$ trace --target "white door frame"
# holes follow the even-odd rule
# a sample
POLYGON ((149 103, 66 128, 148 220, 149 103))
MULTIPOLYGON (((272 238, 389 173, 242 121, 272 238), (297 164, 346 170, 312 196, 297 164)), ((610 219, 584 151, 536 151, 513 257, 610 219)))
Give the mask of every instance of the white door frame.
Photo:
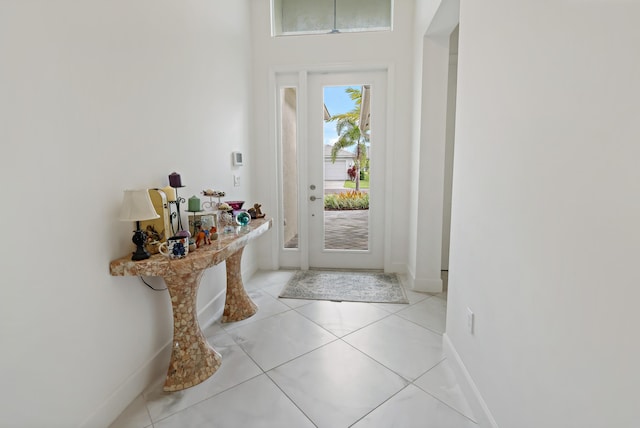
MULTIPOLYGON (((272 158, 273 169, 279 172, 273 175, 272 189, 275 191, 268 196, 272 207, 276 207, 273 215, 274 221, 273 232, 270 236, 271 269, 288 268, 309 269, 308 240, 306 233, 299 234, 299 248, 284 256, 282 237, 284 218, 282 204, 282 171, 279 123, 279 91, 281 87, 279 80, 283 75, 287 75, 288 84, 297 88, 298 121, 298 139, 306 138, 308 128, 307 121, 308 113, 307 108, 308 74, 320 72, 345 72, 386 71, 386 141, 392 141, 393 129, 393 99, 395 67, 391 64, 372 63, 366 64, 316 66, 297 66, 273 68, 269 75, 269 113, 270 121, 269 144, 277 155, 272 158), (295 73, 295 79, 290 78, 295 73)), ((392 230, 391 220, 392 210, 387 203, 384 208, 384 229, 382 233, 384 244, 383 268, 385 272, 393 271, 390 246, 392 230)), ((391 144, 387 144, 384 158, 385 172, 385 180, 383 192, 388 195, 392 190, 392 179, 391 168, 394 156, 391 144)), ((309 217, 308 203, 300 203, 298 224, 301 232, 305 227, 309 217)), ((307 166, 306 144, 299 144, 297 156, 299 169, 306 170, 307 166)), ((308 179, 306 174, 299 174, 298 188, 301 193, 308 188, 308 179)), ((268 158, 264 162, 271 162, 268 158)))

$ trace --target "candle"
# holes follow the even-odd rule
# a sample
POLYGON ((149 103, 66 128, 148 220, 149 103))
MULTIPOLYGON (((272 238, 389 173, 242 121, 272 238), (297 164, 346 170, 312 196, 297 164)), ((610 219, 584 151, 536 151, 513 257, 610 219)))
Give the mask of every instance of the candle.
POLYGON ((200 199, 195 196, 195 195, 188 199, 188 211, 192 212, 196 212, 200 211, 200 199))
POLYGON ((169 180, 169 185, 174 188, 176 188, 183 187, 181 182, 181 178, 180 175, 175 172, 173 172, 168 176, 169 180))
POLYGON ((167 198, 167 202, 175 202, 177 198, 176 194, 176 190, 170 186, 167 186, 163 188, 159 190, 161 190, 165 193, 167 198))

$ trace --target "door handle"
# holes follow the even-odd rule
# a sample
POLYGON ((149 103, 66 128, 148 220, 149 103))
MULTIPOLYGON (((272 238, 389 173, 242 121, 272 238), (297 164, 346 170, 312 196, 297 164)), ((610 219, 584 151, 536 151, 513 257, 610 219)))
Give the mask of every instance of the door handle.
POLYGON ((314 202, 312 201, 316 201, 317 197, 312 195, 313 196, 310 196, 309 200, 310 198, 310 201, 314 202))

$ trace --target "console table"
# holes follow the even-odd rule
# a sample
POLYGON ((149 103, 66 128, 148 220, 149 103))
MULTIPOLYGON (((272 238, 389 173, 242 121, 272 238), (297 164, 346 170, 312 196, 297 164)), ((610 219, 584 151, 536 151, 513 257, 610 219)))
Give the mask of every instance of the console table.
POLYGON ((272 219, 253 219, 249 225, 235 228, 233 233, 219 233, 218 239, 189 253, 185 258, 171 260, 162 254, 156 254, 145 260, 132 261, 130 255, 110 262, 110 273, 114 276, 162 276, 170 293, 173 315, 173 338, 171 358, 164 387, 164 391, 178 391, 199 384, 214 374, 221 364, 221 356, 208 344, 198 322, 196 304, 198 287, 205 270, 226 260, 226 298, 222 322, 229 322, 243 320, 255 314, 258 308, 247 294, 242 281, 240 265, 243 249, 250 242, 272 228, 272 219))

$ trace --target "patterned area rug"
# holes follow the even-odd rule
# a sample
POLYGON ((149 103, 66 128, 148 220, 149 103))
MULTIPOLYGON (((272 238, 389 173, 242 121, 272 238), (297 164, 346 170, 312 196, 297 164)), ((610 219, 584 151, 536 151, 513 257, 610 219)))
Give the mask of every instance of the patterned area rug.
POLYGON ((300 299, 362 302, 389 303, 409 303, 404 290, 399 281, 396 274, 390 274, 367 272, 314 271, 298 271, 289 281, 278 297, 300 299))

